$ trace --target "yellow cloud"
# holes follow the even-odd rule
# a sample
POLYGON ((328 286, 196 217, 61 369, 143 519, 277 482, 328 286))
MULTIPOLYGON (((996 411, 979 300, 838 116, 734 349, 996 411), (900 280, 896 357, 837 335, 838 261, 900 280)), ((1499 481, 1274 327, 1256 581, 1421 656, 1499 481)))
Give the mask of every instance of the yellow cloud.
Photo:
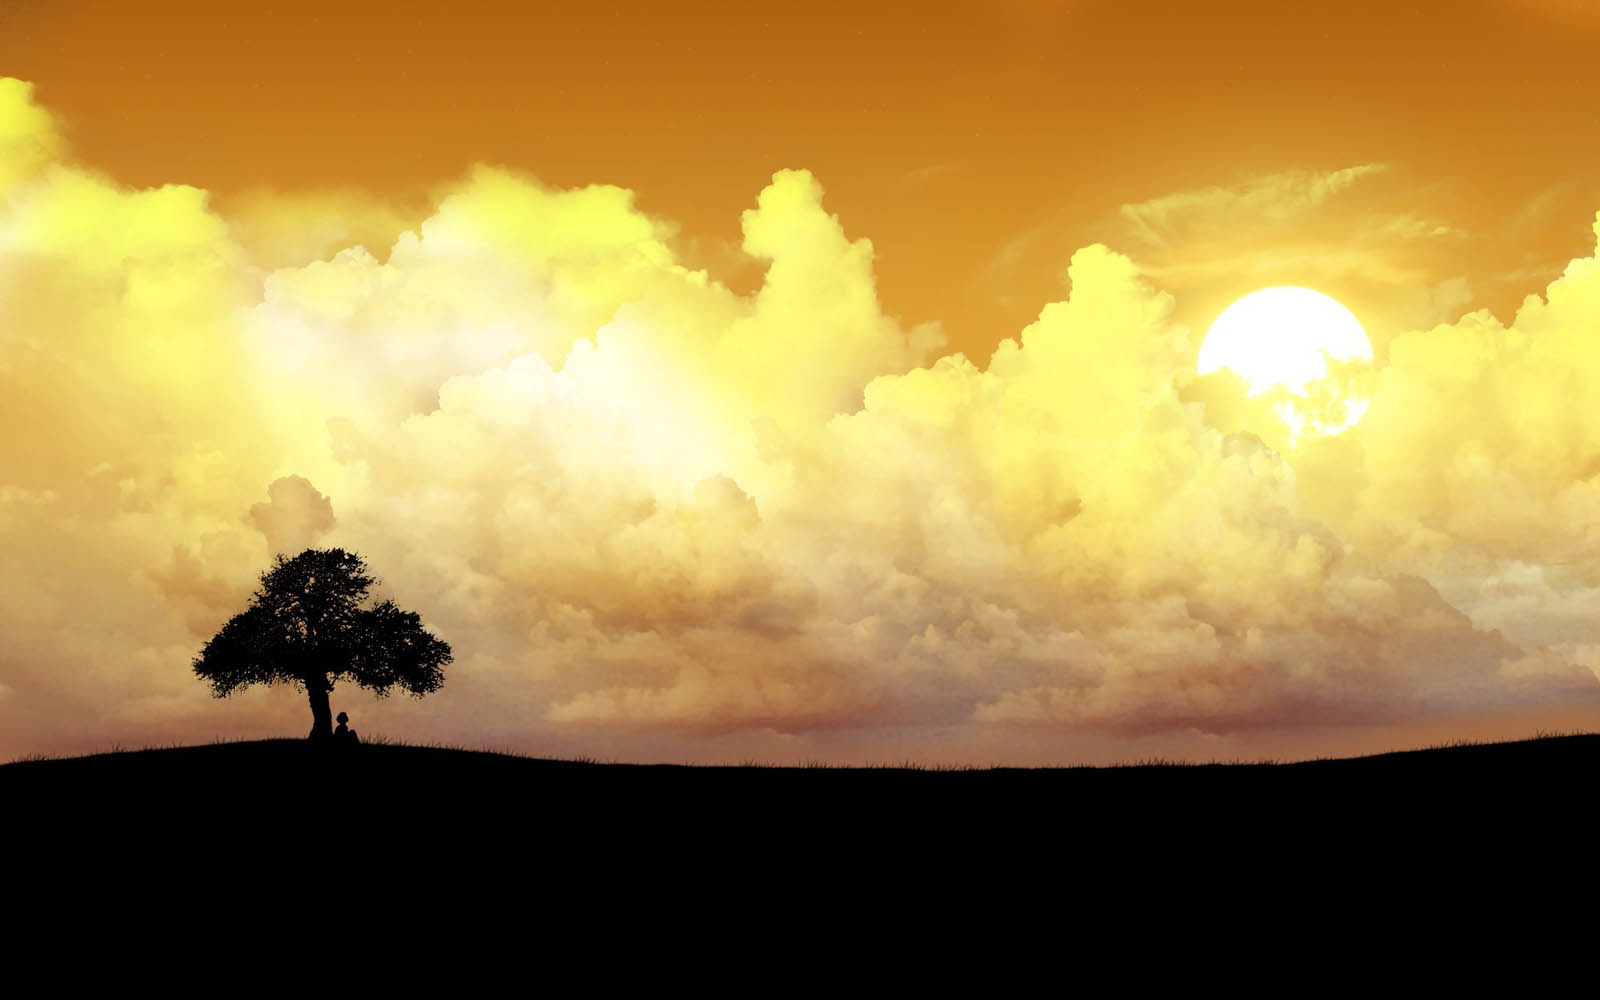
MULTIPOLYGON (((147 740, 297 731, 304 710, 286 690, 216 704, 187 672, 194 650, 244 599, 269 550, 332 543, 361 550, 397 601, 418 609, 458 652, 448 685, 425 703, 384 705, 384 729, 550 750, 600 739, 643 756, 705 759, 705 741, 787 759, 871 750, 906 728, 974 747, 1038 730, 1193 741, 1303 725, 1371 724, 1545 706, 1595 694, 1596 645, 1575 612, 1599 586, 1600 358, 1590 336, 1600 297, 1594 260, 1578 261, 1507 328, 1482 315, 1396 337, 1366 420, 1349 434, 1299 450, 1274 450, 1225 381, 1195 380, 1195 336, 1133 260, 1097 244, 1072 256, 1069 293, 983 363, 937 353, 939 329, 902 326, 877 300, 871 242, 848 234, 807 171, 779 171, 743 217, 743 251, 768 269, 748 296, 677 260, 671 224, 646 216, 622 188, 551 189, 508 170, 477 167, 387 246, 346 245, 374 204, 360 196, 281 197, 286 218, 334 218, 302 243, 263 227, 277 194, 228 217, 190 187, 127 191, 32 141, 0 144, 0 177, 14 177, 0 220, 0 546, 5 565, 0 753, 84 746, 73 731, 147 740)), ((5 120, 35 120, 25 88, 0 87, 5 120)), ((1305 187, 1313 200, 1355 178, 1305 187)), ((372 705, 340 691, 358 719, 372 705)), ((1052 756, 1024 741, 1012 753, 1052 756)))
POLYGON ((32 84, 17 79, 0 77, 0 194, 29 177, 59 154, 63 145, 50 114, 32 100, 32 84))
POLYGON ((359 190, 303 192, 258 189, 232 199, 223 209, 234 241, 239 244, 250 261, 269 271, 327 259, 342 250, 360 247, 374 253, 386 253, 402 232, 414 227, 422 216, 359 190))

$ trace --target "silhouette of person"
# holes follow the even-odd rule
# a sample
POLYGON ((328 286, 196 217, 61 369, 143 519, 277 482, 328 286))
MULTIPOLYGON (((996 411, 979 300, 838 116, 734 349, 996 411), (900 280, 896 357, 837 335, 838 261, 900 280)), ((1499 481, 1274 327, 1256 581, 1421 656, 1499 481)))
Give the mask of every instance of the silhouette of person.
POLYGON ((334 744, 339 747, 354 747, 360 743, 356 732, 348 727, 349 715, 345 712, 341 711, 336 718, 338 724, 333 733, 334 744))

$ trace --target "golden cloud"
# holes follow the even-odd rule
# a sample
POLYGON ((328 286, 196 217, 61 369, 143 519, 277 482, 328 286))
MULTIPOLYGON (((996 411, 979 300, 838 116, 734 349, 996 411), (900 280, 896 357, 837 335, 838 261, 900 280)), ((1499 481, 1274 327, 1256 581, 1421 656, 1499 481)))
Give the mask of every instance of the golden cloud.
MULTIPOLYGON (((392 593, 452 643, 458 658, 445 689, 422 704, 385 706, 386 717, 422 735, 547 747, 595 733, 667 754, 726 733, 767 740, 764 752, 825 747, 831 734, 932 727, 982 743, 997 731, 1212 734, 1513 711, 1597 694, 1595 641, 1579 611, 1600 584, 1599 268, 1586 257, 1503 327, 1485 313, 1396 337, 1364 423, 1341 438, 1280 452, 1194 391, 1195 337, 1130 259, 1096 244, 1072 256, 1070 292, 983 364, 938 353, 941 331, 886 316, 876 294, 871 243, 849 237, 807 171, 779 171, 743 217, 743 251, 768 269, 749 296, 678 262, 670 225, 640 212, 622 188, 554 190, 510 171, 478 167, 387 247, 344 246, 332 223, 302 247, 262 230, 263 205, 224 218, 192 187, 130 191, 67 162, 25 85, 0 84, 0 385, 5 422, 0 520, 7 598, 0 606, 3 752, 84 744, 73 732, 166 738, 296 731, 303 708, 286 690, 215 703, 188 672, 192 653, 243 601, 271 551, 335 543, 364 553, 392 593)), ((355 197, 344 219, 373 218, 372 202, 355 197)))

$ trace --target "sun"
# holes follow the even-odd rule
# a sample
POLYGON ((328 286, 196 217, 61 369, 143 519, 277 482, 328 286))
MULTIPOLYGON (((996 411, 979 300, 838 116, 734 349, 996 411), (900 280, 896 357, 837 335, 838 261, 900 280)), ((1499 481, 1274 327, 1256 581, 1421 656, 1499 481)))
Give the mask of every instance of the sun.
POLYGON ((1281 396, 1274 408, 1294 436, 1335 433, 1354 425, 1364 415, 1368 401, 1330 377, 1329 362, 1371 362, 1374 354, 1366 332, 1353 313, 1331 297, 1301 286, 1274 286, 1249 293, 1226 308, 1208 329, 1197 358, 1197 374, 1205 375, 1226 367, 1244 379, 1250 396, 1281 396))

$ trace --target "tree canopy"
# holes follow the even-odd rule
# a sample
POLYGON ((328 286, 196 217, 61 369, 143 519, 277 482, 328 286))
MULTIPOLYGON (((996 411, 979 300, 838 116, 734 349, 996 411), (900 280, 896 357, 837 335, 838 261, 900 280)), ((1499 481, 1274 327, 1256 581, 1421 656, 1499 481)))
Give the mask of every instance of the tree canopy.
POLYGON ((290 683, 306 691, 311 702, 314 738, 332 733, 328 694, 337 681, 345 680, 383 696, 396 687, 416 697, 438 690, 444 682, 442 667, 453 659, 449 645, 423 629, 418 614, 403 610, 388 600, 368 605, 369 593, 375 582, 361 556, 336 548, 306 550, 291 558, 278 554, 246 609, 229 620, 193 660, 194 670, 220 698, 251 684, 290 683))

